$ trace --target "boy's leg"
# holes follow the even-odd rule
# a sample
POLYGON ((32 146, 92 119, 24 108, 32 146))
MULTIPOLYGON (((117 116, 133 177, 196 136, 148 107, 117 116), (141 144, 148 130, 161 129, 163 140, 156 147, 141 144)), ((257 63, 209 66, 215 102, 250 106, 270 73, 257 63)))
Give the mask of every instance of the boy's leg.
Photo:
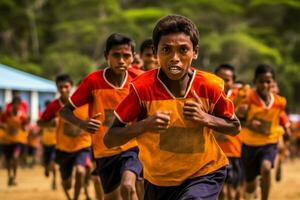
POLYGON ((122 165, 121 166, 121 172, 122 176, 120 184, 120 189, 122 198, 125 200, 138 200, 138 196, 137 192, 136 185, 137 182, 142 180, 142 165, 138 158, 139 148, 135 147, 121 154, 121 161, 122 165))
POLYGON ((261 199, 263 200, 267 200, 268 198, 271 186, 271 172, 272 164, 269 160, 265 160, 262 162, 261 171, 261 199))
POLYGON ((241 156, 243 167, 244 167, 245 185, 245 200, 251 200, 255 198, 255 194, 257 186, 257 183, 256 178, 260 173, 261 162, 259 154, 260 150, 260 147, 256 147, 250 146, 243 144, 242 147, 242 158, 241 156))
POLYGON ((136 188, 136 183, 137 177, 135 173, 129 170, 125 170, 122 175, 122 178, 120 184, 120 189, 121 195, 124 200, 138 200, 138 198, 136 188))
POLYGON ((86 167, 90 167, 91 160, 90 162, 91 157, 91 153, 89 149, 81 149, 83 150, 79 150, 76 154, 75 167, 76 174, 75 179, 74 200, 77 200, 79 197, 81 189, 85 184, 86 168, 86 167))
POLYGON ((268 199, 271 186, 271 170, 274 165, 275 160, 277 153, 277 144, 270 144, 272 145, 267 145, 262 148, 262 157, 260 173, 261 173, 261 198, 262 200, 266 200, 268 199))
POLYGON ((62 186, 65 194, 68 200, 71 200, 71 195, 70 197, 69 190, 71 189, 72 185, 72 174, 73 168, 75 161, 75 156, 73 153, 69 153, 58 150, 56 150, 56 162, 58 163, 62 181, 62 186))
POLYGON ((124 194, 123 198, 127 199, 128 198, 127 194, 132 194, 133 192, 135 197, 136 191, 135 184, 136 178, 141 179, 140 175, 142 170, 142 166, 138 158, 138 148, 133 148, 114 156, 102 158, 96 160, 97 164, 97 172, 100 176, 103 185, 103 189, 105 194, 105 199, 122 199, 121 194, 124 194), (122 193, 121 191, 122 188, 122 193))
POLYGON ((91 174, 91 178, 93 183, 96 197, 97 200, 104 200, 104 193, 101 181, 98 173, 97 172, 96 162, 95 158, 93 158, 92 167, 93 165, 93 170, 91 174))

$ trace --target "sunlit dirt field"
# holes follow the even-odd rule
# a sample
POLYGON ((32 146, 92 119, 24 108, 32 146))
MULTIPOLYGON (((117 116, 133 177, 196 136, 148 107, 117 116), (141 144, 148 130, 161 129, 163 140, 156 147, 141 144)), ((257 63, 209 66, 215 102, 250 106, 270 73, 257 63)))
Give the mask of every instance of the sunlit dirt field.
MULTIPOLYGON (((19 184, 15 187, 7 187, 7 181, 6 172, 4 169, 0 169, 0 200, 64 200, 65 198, 62 190, 60 184, 55 192, 51 190, 51 181, 43 176, 43 170, 39 165, 32 169, 23 169, 19 170, 17 182, 19 184)), ((272 190, 270 200, 300 200, 300 159, 293 162, 290 161, 284 165, 283 172, 283 178, 281 182, 277 183, 273 182, 272 190)), ((91 182, 89 189, 92 199, 95 199, 93 188, 91 182)), ((81 199, 83 200, 85 199, 83 191, 82 190, 81 199)))

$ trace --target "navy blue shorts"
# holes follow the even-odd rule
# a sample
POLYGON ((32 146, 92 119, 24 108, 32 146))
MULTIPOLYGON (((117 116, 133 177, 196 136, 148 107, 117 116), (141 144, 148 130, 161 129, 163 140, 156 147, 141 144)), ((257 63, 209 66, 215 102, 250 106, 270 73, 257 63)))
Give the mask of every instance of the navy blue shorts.
POLYGON ((47 146, 48 145, 43 145, 43 164, 46 166, 50 164, 51 162, 55 160, 55 145, 47 146))
POLYGON ((24 150, 24 145, 20 143, 14 143, 10 144, 3 144, 2 146, 4 155, 6 160, 11 160, 13 158, 19 158, 23 152, 24 150))
POLYGON ((127 170, 131 171, 136 174, 137 178, 137 180, 141 180, 142 178, 142 165, 138 158, 139 148, 135 147, 116 155, 109 157, 107 157, 96 159, 96 168, 94 173, 92 174, 97 174, 100 176, 104 192, 106 194, 110 193, 116 189, 120 184, 121 179, 124 171, 127 170))
POLYGON ((36 154, 37 148, 29 145, 27 147, 27 155, 29 156, 33 156, 33 158, 36 154))
POLYGON ((227 171, 227 167, 224 167, 210 174, 203 176, 187 180, 178 186, 173 186, 167 187, 157 186, 152 184, 145 179, 145 193, 144 200, 214 200, 218 199, 219 194, 222 189, 226 177, 227 171))
POLYGON ((277 144, 270 144, 262 146, 249 146, 243 143, 242 148, 242 160, 245 172, 244 174, 245 176, 246 182, 251 182, 255 180, 258 175, 260 175, 261 167, 262 164, 264 160, 267 160, 271 162, 273 168, 274 164, 274 163, 277 153, 277 144))
POLYGON ((86 148, 70 153, 71 152, 66 152, 56 149, 55 156, 56 154, 55 160, 58 165, 59 165, 60 169, 61 178, 64 180, 65 180, 71 177, 73 170, 74 167, 78 165, 85 167, 87 167, 90 163, 91 156, 91 152, 90 148, 86 148))
POLYGON ((243 171, 241 158, 233 157, 228 157, 229 163, 227 174, 227 179, 226 177, 225 183, 236 189, 242 182, 243 180, 243 171))

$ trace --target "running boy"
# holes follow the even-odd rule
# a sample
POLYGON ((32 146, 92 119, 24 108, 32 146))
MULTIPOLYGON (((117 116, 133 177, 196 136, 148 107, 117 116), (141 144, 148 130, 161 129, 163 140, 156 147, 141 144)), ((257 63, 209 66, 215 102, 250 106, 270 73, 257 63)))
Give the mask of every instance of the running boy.
MULTIPOLYGON (((56 135, 56 121, 58 120, 54 120, 53 119, 52 124, 48 124, 48 126, 41 129, 42 138, 41 139, 42 144, 43 148, 43 164, 45 169, 44 173, 46 177, 49 177, 51 171, 52 177, 52 185, 51 183, 52 190, 56 190, 57 186, 56 185, 56 173, 57 169, 55 162, 55 155, 56 135)), ((46 101, 45 103, 45 107, 47 107, 50 102, 51 101, 46 101)))
POLYGON ((27 142, 27 134, 25 130, 25 127, 28 122, 28 117, 24 110, 20 108, 21 102, 20 97, 14 97, 11 103, 11 108, 5 112, 4 117, 4 122, 6 127, 5 130, 3 149, 5 157, 8 174, 8 186, 16 186, 16 178, 20 155, 24 151, 24 147, 27 142))
MULTIPOLYGON (((221 148, 229 160, 229 167, 227 177, 222 191, 222 195, 223 199, 239 199, 240 195, 240 190, 239 188, 242 182, 242 173, 241 158, 240 160, 241 154, 241 141, 239 135, 233 136, 226 135, 218 133, 219 132, 214 132, 218 143, 221 148)), ((235 71, 234 67, 228 64, 222 64, 215 70, 215 74, 224 80, 224 91, 228 98, 234 102, 235 98, 238 94, 238 89, 234 87, 235 75, 235 71)))
POLYGON ((241 133, 242 143, 243 141, 242 150, 242 159, 245 168, 246 190, 246 199, 253 199, 255 195, 255 191, 257 187, 257 176, 261 174, 261 199, 264 200, 268 199, 271 185, 271 168, 273 167, 275 158, 277 153, 277 142, 284 132, 280 124, 280 116, 284 111, 286 104, 286 99, 271 92, 272 85, 275 79, 275 74, 273 68, 268 65, 264 65, 262 64, 257 67, 255 71, 254 78, 255 89, 249 92, 248 96, 241 104, 237 110, 237 114, 244 123, 241 133))
POLYGON ((115 33, 108 37, 106 44, 105 57, 108 64, 107 68, 92 73, 85 78, 71 97, 69 101, 61 111, 61 115, 68 121, 86 131, 93 133, 93 150, 97 165, 96 171, 100 176, 104 191, 106 200, 111 199, 137 199, 135 183, 141 172, 142 167, 138 159, 138 152, 137 145, 135 140, 130 141, 114 148, 106 148, 103 142, 104 133, 112 121, 113 115, 113 111, 121 100, 129 93, 128 85, 136 75, 136 69, 130 68, 133 60, 134 50, 134 45, 131 39, 121 34, 115 33), (82 120, 75 116, 72 111, 76 108, 85 104, 89 104, 90 108, 90 120, 82 120))
POLYGON ((148 71, 152 69, 154 69, 158 67, 158 63, 156 54, 154 54, 154 51, 152 38, 149 38, 142 42, 142 43, 140 47, 140 51, 141 59, 143 60, 143 64, 142 69, 146 71, 148 71))
MULTIPOLYGON (((63 74, 56 77, 56 84, 61 97, 53 101, 48 105, 39 122, 39 126, 45 126, 53 124, 56 117, 58 117, 58 123, 56 135, 57 139, 56 150, 56 157, 55 159, 58 164, 60 168, 60 172, 62 180, 62 184, 63 188, 68 200, 72 199, 76 200, 79 198, 80 193, 81 189, 84 185, 84 179, 86 171, 86 167, 90 164, 90 155, 91 137, 89 133, 85 133, 76 127, 62 120, 59 114, 60 109, 67 103, 72 87, 73 83, 71 79, 68 75, 63 74), (73 168, 75 168, 75 185, 74 194, 73 198, 70 197, 69 191, 72 186, 72 176, 73 168)), ((75 110, 74 109, 74 114, 83 119, 86 119, 88 111, 88 105, 85 105, 75 110)))
POLYGON ((194 23, 186 17, 175 15, 163 17, 157 24, 153 31, 154 49, 158 57, 160 68, 144 73, 132 82, 130 92, 127 96, 118 106, 115 111, 116 118, 104 138, 105 144, 109 147, 119 146, 134 138, 137 139, 140 150, 139 156, 143 164, 145 183, 145 200, 207 199, 217 199, 226 176, 227 158, 217 144, 212 133, 211 129, 228 134, 236 135, 239 131, 240 125, 234 114, 234 107, 232 103, 223 92, 223 81, 219 78, 212 74, 197 70, 191 67, 192 60, 197 58, 198 46, 198 31, 194 23), (128 124, 136 120, 136 123, 128 124))

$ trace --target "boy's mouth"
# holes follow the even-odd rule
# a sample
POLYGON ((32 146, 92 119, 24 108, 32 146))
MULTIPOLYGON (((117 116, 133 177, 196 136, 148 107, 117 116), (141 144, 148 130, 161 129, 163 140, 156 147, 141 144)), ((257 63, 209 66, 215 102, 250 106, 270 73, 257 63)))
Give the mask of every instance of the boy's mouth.
POLYGON ((177 66, 171 66, 167 68, 169 69, 169 71, 173 74, 177 74, 181 73, 182 70, 181 67, 177 66))

